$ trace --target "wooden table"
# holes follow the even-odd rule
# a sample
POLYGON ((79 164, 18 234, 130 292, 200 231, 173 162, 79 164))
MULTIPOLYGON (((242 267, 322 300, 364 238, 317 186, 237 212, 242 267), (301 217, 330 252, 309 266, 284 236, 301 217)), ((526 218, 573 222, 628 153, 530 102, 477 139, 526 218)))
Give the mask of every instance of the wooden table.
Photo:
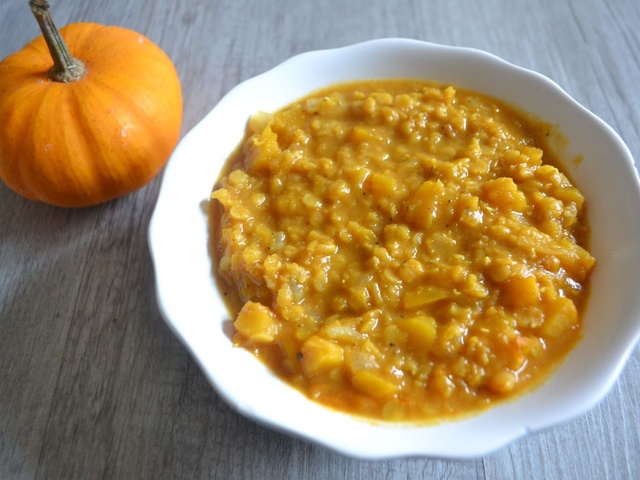
MULTIPOLYGON (((91 209, 61 209, 25 200, 0 184, 0 478, 70 479, 75 478, 134 479, 186 478, 313 479, 442 478, 640 478, 640 353, 637 348, 607 399, 589 413, 557 427, 531 435, 477 460, 403 459, 371 462, 351 459, 259 426, 235 413, 214 392, 190 356, 165 325, 156 307, 152 266, 145 236, 160 184, 160 177, 134 194, 91 209)), ((58 26, 81 20, 120 25, 142 32, 161 46, 174 61, 182 79, 185 103, 183 133, 188 131, 235 85, 302 51, 342 46, 377 37, 407 37, 486 50, 514 63, 539 71, 561 84, 572 96, 611 125, 623 137, 635 158, 640 159, 640 3, 635 0, 527 0, 340 1, 163 0, 51 1, 58 26)), ((3 0, 0 4, 0 58, 14 52, 40 33, 25 0, 3 0)))

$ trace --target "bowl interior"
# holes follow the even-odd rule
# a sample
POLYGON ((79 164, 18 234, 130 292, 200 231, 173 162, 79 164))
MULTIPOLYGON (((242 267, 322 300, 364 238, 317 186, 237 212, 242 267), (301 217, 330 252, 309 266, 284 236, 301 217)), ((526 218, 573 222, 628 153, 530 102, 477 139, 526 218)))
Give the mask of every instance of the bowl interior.
POLYGON ((411 40, 391 39, 368 42, 340 49, 307 53, 293 58, 270 71, 245 82, 231 91, 180 143, 167 166, 158 202, 150 225, 149 240, 155 268, 158 303, 165 320, 191 352, 218 393, 237 410, 255 420, 353 456, 368 458, 420 455, 461 458, 482 455, 530 431, 543 428, 578 415, 594 405, 608 392, 637 341, 640 329, 640 297, 634 292, 640 270, 640 257, 634 244, 640 236, 640 217, 634 213, 640 204, 638 176, 628 149, 613 130, 581 106, 546 77, 512 65, 486 53, 474 50, 440 46, 411 40), (312 403, 269 373, 264 366, 243 349, 234 348, 225 330, 229 318, 215 284, 209 252, 207 200, 222 165, 243 136, 247 119, 258 110, 274 111, 312 91, 331 84, 358 79, 419 77, 442 83, 449 83, 496 97, 556 126, 562 134, 556 146, 565 162, 563 166, 587 198, 591 228, 591 250, 598 262, 592 281, 591 298, 585 314, 585 336, 555 374, 541 388, 517 400, 468 419, 429 427, 376 424, 331 411, 312 403))

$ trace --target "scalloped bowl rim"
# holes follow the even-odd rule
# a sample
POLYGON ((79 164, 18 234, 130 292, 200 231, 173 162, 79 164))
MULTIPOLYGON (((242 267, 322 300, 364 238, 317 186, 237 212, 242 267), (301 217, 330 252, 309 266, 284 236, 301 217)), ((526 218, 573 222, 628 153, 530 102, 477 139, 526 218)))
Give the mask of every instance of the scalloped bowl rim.
POLYGON ((640 335, 640 296, 635 293, 640 263, 634 239, 640 238, 640 217, 634 214, 640 204, 640 184, 631 154, 622 140, 610 127, 579 104, 547 77, 507 62, 491 54, 475 49, 439 45, 415 40, 393 38, 374 40, 336 49, 315 51, 297 55, 259 76, 246 80, 227 93, 205 118, 183 137, 168 163, 149 229, 149 243, 154 267, 158 306, 167 324, 189 350, 218 394, 240 413, 256 421, 352 457, 374 459, 413 456, 452 458, 471 458, 484 455, 528 433, 566 421, 591 409, 607 394, 618 377, 640 335), (557 126, 568 141, 557 145, 566 160, 582 155, 582 162, 566 161, 564 166, 589 200, 589 217, 592 228, 591 249, 598 261, 592 280, 592 295, 586 311, 584 337, 548 381, 530 394, 470 418, 428 426, 396 425, 360 419, 319 406, 276 378, 247 351, 233 346, 228 334, 228 316, 212 275, 206 202, 224 161, 243 136, 247 118, 257 110, 273 111, 321 87, 352 79, 414 77, 449 83, 497 97, 557 126))

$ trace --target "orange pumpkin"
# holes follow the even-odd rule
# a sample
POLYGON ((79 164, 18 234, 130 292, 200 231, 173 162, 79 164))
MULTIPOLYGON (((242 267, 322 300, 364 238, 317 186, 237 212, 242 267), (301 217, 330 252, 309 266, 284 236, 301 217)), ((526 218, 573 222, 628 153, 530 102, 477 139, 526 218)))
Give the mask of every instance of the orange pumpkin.
POLYGON ((72 24, 60 30, 61 40, 49 16, 47 2, 31 0, 30 4, 50 45, 41 36, 27 44, 23 49, 0 62, 0 177, 11 189, 28 198, 60 206, 74 207, 94 205, 129 193, 148 183, 165 165, 179 138, 182 116, 182 97, 179 77, 169 57, 157 46, 141 34, 123 28, 87 23, 72 24))

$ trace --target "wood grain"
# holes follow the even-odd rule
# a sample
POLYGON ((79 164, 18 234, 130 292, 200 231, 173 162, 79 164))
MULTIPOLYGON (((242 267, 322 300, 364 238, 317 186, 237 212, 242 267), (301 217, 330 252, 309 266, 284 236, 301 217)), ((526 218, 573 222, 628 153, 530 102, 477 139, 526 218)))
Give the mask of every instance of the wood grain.
MULTIPOLYGON (((65 210, 26 201, 0 184, 0 479, 144 478, 279 479, 504 478, 640 478, 640 354, 636 348, 614 389, 597 408, 560 426, 530 435, 485 457, 472 460, 408 459, 374 462, 354 460, 256 425, 232 411, 214 392, 184 348, 166 327, 157 309, 146 232, 162 178, 157 178, 149 186, 125 198, 91 209, 65 210)), ((57 25, 86 20, 139 30, 160 45, 174 59, 183 83, 185 102, 184 133, 197 123, 231 87, 303 51, 341 46, 377 37, 406 37, 483 49, 521 66, 537 70, 551 78, 620 133, 636 159, 640 158, 640 3, 634 0, 542 0, 538 2, 487 0, 478 3, 461 0, 343 2, 339 1, 159 0, 92 2, 51 0, 57 25)), ((39 33, 24 0, 0 2, 0 58, 13 52, 39 33)))

